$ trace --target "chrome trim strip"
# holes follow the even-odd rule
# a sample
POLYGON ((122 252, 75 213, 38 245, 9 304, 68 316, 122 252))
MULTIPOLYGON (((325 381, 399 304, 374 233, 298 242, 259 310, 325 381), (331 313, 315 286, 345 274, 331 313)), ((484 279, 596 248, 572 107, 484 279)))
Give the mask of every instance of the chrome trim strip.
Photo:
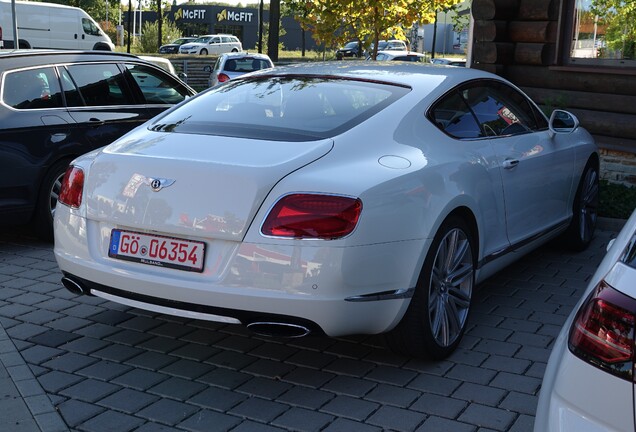
POLYGON ((515 244, 495 252, 485 257, 478 262, 477 269, 479 269, 489 263, 501 257, 502 256, 515 251, 543 237, 566 229, 570 222, 570 219, 555 225, 545 230, 523 240, 515 244))
POLYGON ((354 302, 362 302, 375 301, 397 299, 404 299, 411 298, 415 291, 415 287, 407 289, 400 289, 393 291, 387 291, 375 293, 366 294, 362 295, 349 297, 345 298, 345 301, 354 302))

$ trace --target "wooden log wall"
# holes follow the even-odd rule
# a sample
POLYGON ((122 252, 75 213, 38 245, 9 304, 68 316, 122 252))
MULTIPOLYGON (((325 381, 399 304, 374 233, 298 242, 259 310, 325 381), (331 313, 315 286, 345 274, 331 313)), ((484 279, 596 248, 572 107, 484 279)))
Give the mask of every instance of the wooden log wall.
MULTIPOLYGON (((612 70, 602 66, 579 67, 560 64, 557 51, 558 32, 568 30, 559 28, 562 0, 472 0, 472 14, 474 19, 473 34, 472 67, 495 73, 508 79, 521 88, 547 112, 555 108, 567 109, 577 115, 582 125, 592 134, 603 151, 621 152, 632 155, 636 153, 636 70, 627 68, 612 70)), ((610 170, 602 176, 610 179, 619 177, 610 170)), ((636 174, 632 177, 636 185, 636 174)))

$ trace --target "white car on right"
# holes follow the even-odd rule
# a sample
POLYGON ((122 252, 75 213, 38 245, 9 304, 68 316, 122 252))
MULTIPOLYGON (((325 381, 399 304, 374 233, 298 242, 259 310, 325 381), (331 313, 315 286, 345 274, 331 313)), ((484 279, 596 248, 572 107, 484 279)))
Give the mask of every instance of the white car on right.
POLYGON ((540 393, 534 428, 534 432, 580 432, 635 431, 636 403, 635 399, 636 329, 636 210, 612 243, 582 297, 567 320, 556 341, 547 365, 540 393))

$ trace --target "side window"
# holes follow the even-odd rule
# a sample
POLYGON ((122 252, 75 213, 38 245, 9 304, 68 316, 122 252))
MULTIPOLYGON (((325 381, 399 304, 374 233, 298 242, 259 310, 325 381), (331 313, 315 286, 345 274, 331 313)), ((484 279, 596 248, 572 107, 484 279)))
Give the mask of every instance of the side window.
POLYGON ((100 29, 96 26, 94 22, 89 19, 85 18, 82 18, 82 26, 85 34, 98 36, 102 35, 100 29))
POLYGON ((482 128, 487 136, 504 136, 521 134, 533 131, 538 129, 534 114, 527 99, 511 87, 494 81, 487 83, 480 83, 462 90, 462 94, 475 114, 482 128))
POLYGON ((118 68, 116 64, 81 64, 68 66, 68 70, 82 97, 86 105, 91 106, 134 105, 134 100, 127 87, 125 81, 123 74, 118 68))
POLYGON ((184 100, 189 94, 188 90, 178 81, 167 74, 144 65, 126 64, 126 68, 135 81, 144 97, 147 104, 175 104, 184 100))
POLYGON ((6 104, 17 109, 36 109, 64 107, 60 86, 54 67, 45 68, 35 69, 13 72, 6 75, 3 82, 3 99, 6 104))
POLYGON ((467 105, 465 101, 458 92, 454 91, 446 96, 434 105, 429 114, 430 120, 439 128, 450 136, 461 139, 473 139, 483 137, 482 131, 475 117, 467 105))
POLYGON ((66 101, 66 105, 69 107, 83 106, 84 103, 77 87, 70 76, 68 72, 64 67, 60 67, 59 70, 62 86, 62 87, 66 101))
POLYGON ((218 37, 213 38, 210 42, 212 44, 217 44, 221 42, 220 38, 218 37))

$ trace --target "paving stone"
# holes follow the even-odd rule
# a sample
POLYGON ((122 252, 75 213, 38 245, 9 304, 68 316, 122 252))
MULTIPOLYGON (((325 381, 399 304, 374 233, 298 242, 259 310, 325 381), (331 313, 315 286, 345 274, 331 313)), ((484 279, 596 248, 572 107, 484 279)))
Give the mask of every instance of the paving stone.
POLYGON ((533 334, 522 332, 515 332, 510 338, 507 342, 516 343, 526 346, 534 346, 538 347, 547 348, 553 339, 552 337, 538 334, 533 334))
POLYGON ((534 427, 534 416, 520 415, 514 423, 508 432, 529 432, 533 431, 534 427))
POLYGON ((156 371, 165 367, 177 361, 177 358, 164 354, 153 352, 147 351, 143 351, 137 356, 126 360, 126 364, 133 366, 156 371))
POLYGON ((155 402, 160 398, 157 396, 135 390, 124 388, 100 400, 99 405, 112 409, 124 412, 129 414, 133 414, 155 402))
POLYGON ((177 360, 160 370, 160 371, 167 374, 191 380, 195 379, 214 369, 214 367, 210 365, 189 360, 185 360, 175 359, 177 360))
POLYGON ((284 376, 283 380, 291 383, 317 388, 322 387, 337 376, 334 374, 301 367, 297 367, 288 374, 284 376))
POLYGON ((358 397, 362 397, 369 393, 377 384, 362 379, 344 376, 337 376, 323 386, 324 390, 332 391, 336 393, 358 397))
POLYGON ((65 353, 42 364, 42 366, 47 368, 72 373, 99 361, 92 357, 70 352, 72 353, 65 353))
POLYGON ((52 297, 44 295, 37 293, 29 293, 31 292, 23 293, 16 296, 11 297, 11 302, 31 306, 49 299, 52 297))
POLYGON ((61 394, 70 398, 92 403, 93 403, 121 389, 121 387, 113 384, 92 379, 86 379, 58 392, 61 394))
POLYGON ((228 411, 229 414, 257 421, 266 422, 270 422, 281 414, 289 409, 289 406, 279 403, 266 400, 255 397, 246 400, 228 411))
POLYGON ((324 349, 324 352, 334 354, 338 356, 348 357, 356 359, 361 359, 367 356, 372 350, 372 348, 360 344, 342 340, 337 340, 336 342, 330 345, 324 349))
POLYGON ((538 396, 511 391, 505 398, 498 407, 511 411, 533 416, 535 414, 538 402, 538 396))
POLYGON ((68 315, 73 316, 80 318, 87 318, 97 314, 105 310, 103 307, 94 306, 85 304, 80 304, 64 310, 64 313, 68 315))
MULTIPOLYGON (((73 332, 77 330, 90 324, 89 320, 74 317, 64 316, 63 317, 47 323, 47 326, 55 329, 69 332, 73 332)), ((80 334, 76 336, 81 337, 80 334)))
POLYGON ((472 404, 456 419, 461 422, 465 422, 499 431, 507 431, 514 421, 517 414, 505 410, 484 406, 477 404, 472 404))
POLYGON ((127 319, 119 323, 118 322, 118 327, 141 332, 145 332, 157 327, 163 323, 158 320, 152 318, 127 314, 127 319))
POLYGON ((135 432, 182 432, 183 429, 169 426, 157 423, 151 422, 146 422, 142 426, 135 430, 135 432))
POLYGON ((220 388, 210 387, 191 397, 187 402, 191 404, 197 405, 202 407, 224 412, 229 410, 237 405, 249 397, 248 395, 244 395, 239 393, 220 388))
POLYGON ((313 432, 314 431, 320 431, 334 419, 333 416, 301 408, 294 407, 284 413, 273 421, 272 424, 279 426, 288 430, 313 432))
POLYGON ((33 324, 29 323, 18 323, 18 324, 14 326, 4 326, 8 335, 13 339, 26 340, 32 337, 43 333, 49 330, 47 327, 33 324))
POLYGON ((143 350, 136 348, 118 344, 109 344, 103 348, 93 352, 90 355, 107 360, 110 360, 116 362, 120 362, 125 361, 144 354, 143 350))
POLYGON ((249 353, 251 355, 264 358, 269 360, 281 362, 286 360, 298 351, 295 348, 287 346, 288 345, 277 343, 266 343, 258 346, 249 353))
POLYGON ((198 408, 188 404, 166 399, 162 399, 141 410, 136 414, 140 417, 174 426, 200 410, 198 408))
MULTIPOLYGON (((179 338, 181 341, 194 343, 206 346, 213 345, 219 341, 228 337, 226 334, 220 333, 216 330, 202 329, 197 329, 193 331, 184 335, 179 338)), ((200 321, 200 323, 204 323, 219 324, 205 321, 200 321)), ((196 327, 196 323, 194 323, 193 327, 196 327)))
POLYGON ((327 402, 335 397, 334 393, 303 387, 291 387, 290 389, 279 397, 277 401, 285 403, 293 406, 297 406, 312 409, 318 409, 326 404, 327 402))
POLYGON ((412 431, 425 420, 426 416, 423 414, 399 408, 387 406, 382 406, 367 421, 367 422, 381 427, 385 429, 399 431, 412 431))
POLYGON ((497 373, 496 371, 465 365, 457 365, 452 369, 450 370, 446 376, 450 378, 465 382, 470 382, 478 384, 487 384, 494 378, 497 373))
POLYGON ((42 345, 54 348, 69 342, 76 339, 80 338, 80 336, 69 332, 58 330, 51 330, 46 332, 39 334, 28 339, 29 342, 39 345, 42 345))
POLYGON ((133 416, 114 411, 108 410, 85 422, 79 428, 88 432, 109 432, 113 431, 124 432, 132 431, 144 423, 144 420, 138 418, 133 416))
POLYGON ((451 419, 455 419, 466 407, 468 405, 466 401, 447 397, 429 394, 423 394, 416 402, 411 405, 409 409, 427 414, 451 419))
POLYGON ((190 343, 182 346, 169 353, 173 356, 177 356, 186 359, 193 360, 198 362, 202 362, 210 358, 214 355, 219 353, 221 351, 219 349, 190 343))
POLYGON ((105 410, 101 407, 81 401, 71 399, 58 405, 57 408, 64 420, 70 427, 74 427, 89 419, 94 417, 105 410))
POLYGON ((271 379, 259 377, 255 377, 238 387, 235 391, 262 397, 268 399, 275 399, 282 394, 291 388, 290 384, 271 379))
POLYGON ((189 431, 203 432, 207 432, 211 430, 211 425, 215 425, 213 427, 214 431, 222 432, 231 430, 235 430, 234 427, 242 421, 239 418, 208 410, 202 410, 179 424, 178 426, 189 431))
POLYGON ((104 338, 106 340, 117 343, 130 346, 135 346, 139 345, 148 340, 152 338, 152 336, 141 332, 130 330, 122 330, 122 331, 112 334, 104 338))
POLYGON ((155 372, 139 369, 133 369, 126 373, 113 379, 112 382, 123 386, 143 391, 169 378, 169 376, 155 372))
POLYGON ((207 386, 205 384, 174 377, 172 377, 148 389, 148 392, 165 397, 169 397, 181 400, 184 400, 204 390, 207 386))
POLYGON ((36 310, 36 308, 30 306, 15 304, 11 304, 0 307, 0 315, 5 316, 11 318, 16 318, 20 316, 36 310))
POLYGON ((461 384, 461 381, 457 381, 457 380, 429 375, 422 374, 409 383, 408 387, 425 392, 447 396, 451 395, 461 384))
POLYGON ((341 417, 348 418, 359 421, 363 421, 367 418, 381 406, 376 403, 367 401, 360 399, 347 396, 337 396, 320 409, 321 411, 341 417))
POLYGON ((76 331, 76 333, 85 336, 95 338, 100 340, 121 330, 119 328, 98 323, 95 323, 76 331))
POLYGON ((248 420, 244 420, 241 424, 234 429, 232 429, 232 432, 280 432, 286 430, 277 427, 266 425, 248 420))
POLYGON ((216 369, 198 378, 197 381, 203 382, 212 385, 231 390, 252 379, 252 376, 241 372, 237 372, 232 370, 219 368, 221 369, 216 369))
POLYGON ((219 353, 206 360, 206 362, 214 365, 232 369, 237 370, 241 370, 258 360, 258 358, 237 352, 222 350, 219 353))
POLYGON ((47 347, 43 346, 34 345, 20 352, 25 361, 29 363, 40 364, 64 353, 64 351, 54 348, 47 347))
POLYGON ((465 400, 469 402, 477 402, 481 404, 495 407, 501 402, 507 393, 505 390, 471 383, 464 383, 451 395, 455 398, 465 400))
POLYGON ((105 381, 110 381, 115 378, 124 374, 132 369, 131 367, 110 361, 101 360, 75 372, 80 375, 105 381))
POLYGON ((128 320, 134 317, 127 313, 111 309, 109 309, 95 314, 91 316, 91 320, 96 322, 101 323, 106 325, 115 326, 128 320))
POLYGON ((348 375, 361 378, 374 369, 374 365, 370 363, 361 361, 356 359, 344 358, 337 358, 322 369, 325 371, 341 375, 348 375))
POLYGON ((397 386, 388 385, 384 384, 380 384, 372 390, 369 394, 364 397, 364 399, 382 404, 391 405, 404 408, 408 407, 419 397, 421 393, 417 391, 404 388, 397 386))
POLYGON ((164 323, 150 330, 149 329, 149 333, 159 336, 165 336, 165 337, 178 339, 194 331, 195 330, 190 327, 175 323, 164 323))
POLYGON ((80 337, 59 347, 62 349, 75 352, 81 354, 90 354, 106 347, 110 344, 107 342, 102 340, 89 337, 80 337))
POLYGON ((180 340, 163 337, 153 337, 148 339, 141 343, 137 344, 137 347, 166 354, 171 352, 186 344, 187 343, 180 340))
POLYGON ((477 429, 475 426, 449 419, 432 416, 425 420, 425 422, 415 431, 418 432, 473 432, 477 429))
POLYGON ((294 366, 266 359, 259 359, 244 368, 243 371, 249 373, 256 375, 274 379, 279 379, 286 375, 289 372, 294 369, 294 366))
POLYGON ((513 343, 502 341, 491 340, 487 339, 484 339, 476 345, 475 350, 490 354, 491 355, 513 356, 522 349, 522 345, 518 343, 513 343))
POLYGON ((494 370, 500 371, 504 371, 516 374, 523 374, 532 364, 530 361, 522 359, 517 359, 504 356, 492 355, 483 363, 482 367, 494 370))
POLYGON ((476 351, 473 346, 477 345, 481 340, 476 340, 474 345, 469 349, 459 348, 446 359, 455 363, 464 364, 470 366, 480 366, 488 358, 488 354, 476 351))
POLYGON ((343 418, 338 418, 326 428, 325 427, 324 432, 378 432, 382 430, 381 428, 374 426, 357 422, 343 418))

